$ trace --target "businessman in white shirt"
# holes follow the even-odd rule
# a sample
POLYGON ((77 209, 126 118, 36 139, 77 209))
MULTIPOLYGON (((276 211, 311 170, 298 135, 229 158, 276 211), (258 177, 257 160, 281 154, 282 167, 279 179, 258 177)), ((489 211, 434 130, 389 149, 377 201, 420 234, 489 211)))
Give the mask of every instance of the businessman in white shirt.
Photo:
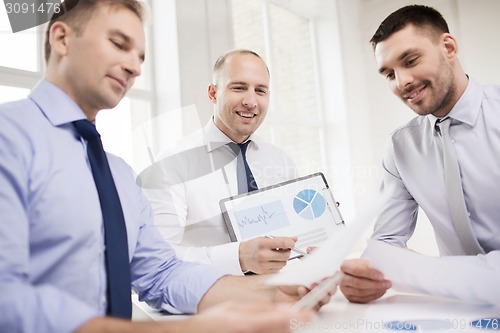
POLYGON ((257 189, 298 177, 295 164, 284 151, 264 141, 254 134, 265 118, 269 103, 269 70, 261 57, 251 50, 232 50, 221 56, 214 65, 213 83, 208 86, 208 98, 214 105, 213 116, 204 128, 181 140, 174 152, 164 152, 157 158, 159 162, 139 177, 146 194, 152 205, 156 224, 164 238, 173 244, 178 256, 184 260, 213 265, 233 274, 242 274, 246 272, 261 274, 276 272, 286 265, 290 252, 297 239, 293 237, 276 237, 272 239, 261 237, 241 242, 231 242, 219 205, 221 199, 242 193, 238 188, 237 171, 236 145, 246 143, 246 158, 257 189))

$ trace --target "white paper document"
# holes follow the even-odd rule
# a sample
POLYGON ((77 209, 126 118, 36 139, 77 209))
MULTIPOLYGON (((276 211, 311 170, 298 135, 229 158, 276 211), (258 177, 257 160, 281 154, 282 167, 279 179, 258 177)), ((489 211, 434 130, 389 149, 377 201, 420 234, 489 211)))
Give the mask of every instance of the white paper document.
POLYGON ((355 219, 350 222, 346 222, 346 226, 340 229, 334 234, 320 247, 315 250, 309 255, 305 257, 299 262, 293 265, 288 265, 277 274, 269 278, 268 282, 272 284, 287 285, 295 285, 295 284, 308 286, 321 281, 325 278, 333 275, 338 271, 341 264, 356 244, 366 228, 375 218, 379 210, 381 201, 375 199, 370 205, 363 210, 355 219))
POLYGON ((448 297, 463 300, 496 305, 500 305, 500 268, 495 268, 485 265, 481 265, 473 260, 468 260, 464 257, 432 257, 423 255, 407 249, 394 246, 380 241, 370 240, 363 257, 369 260, 372 267, 382 272, 385 278, 391 281, 394 289, 400 291, 448 297))

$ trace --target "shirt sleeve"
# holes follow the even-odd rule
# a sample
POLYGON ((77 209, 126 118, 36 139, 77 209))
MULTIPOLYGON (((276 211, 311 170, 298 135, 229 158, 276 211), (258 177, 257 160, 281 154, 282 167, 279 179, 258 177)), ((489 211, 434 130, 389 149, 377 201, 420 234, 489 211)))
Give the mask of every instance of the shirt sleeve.
MULTIPOLYGON (((481 271, 481 274, 466 275, 471 279, 464 280, 463 283, 464 289, 458 292, 460 296, 461 292, 478 301, 500 306, 500 288, 498 288, 498 282, 500 278, 500 250, 496 250, 485 254, 462 256, 443 256, 438 259, 441 261, 445 261, 453 265, 457 265, 472 272, 481 271)), ((443 274, 443 279, 447 278, 446 274, 443 274)))
POLYGON ((394 149, 391 144, 386 152, 383 162, 383 178, 380 191, 382 196, 385 200, 382 205, 382 208, 377 218, 372 236, 373 239, 381 240, 399 246, 406 246, 407 241, 412 235, 415 229, 418 213, 418 205, 412 196, 408 191, 399 173, 394 157, 394 149))
POLYGON ((143 209, 143 223, 140 227, 135 250, 131 261, 132 281, 132 286, 139 296, 139 300, 144 301, 154 308, 166 310, 171 313, 196 313, 198 304, 210 287, 226 274, 215 267, 186 262, 177 258, 174 250, 161 236, 157 228, 153 225, 151 208, 145 196, 141 193, 139 194, 143 209))
POLYGON ((191 262, 215 266, 233 275, 243 275, 239 261, 239 243, 235 242, 213 246, 187 246, 179 245, 182 241, 185 231, 187 212, 188 209, 185 188, 185 184, 177 184, 161 188, 145 188, 144 191, 154 211, 154 223, 158 229, 163 239, 171 243, 178 257, 183 260, 191 262))
POLYGON ((0 233, 0 324, 1 332, 33 332, 40 333, 63 332, 71 332, 96 315, 96 311, 72 295, 63 290, 48 284, 39 284, 30 277, 30 267, 39 264, 31 260, 33 248, 37 244, 30 244, 29 197, 29 157, 31 153, 29 144, 13 127, 9 126, 8 121, 0 117, 2 128, 0 132, 0 210, 1 214, 0 233))
POLYGON ((233 242, 214 246, 204 247, 192 247, 173 245, 173 247, 180 258, 187 261, 210 265, 217 267, 227 272, 232 275, 243 275, 239 261, 239 248, 240 242, 233 242))

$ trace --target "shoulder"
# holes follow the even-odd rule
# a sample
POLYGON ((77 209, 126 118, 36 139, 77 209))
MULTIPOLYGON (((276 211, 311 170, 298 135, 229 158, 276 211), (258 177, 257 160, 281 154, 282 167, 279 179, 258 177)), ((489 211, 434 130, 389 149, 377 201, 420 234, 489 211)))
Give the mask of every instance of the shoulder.
POLYGON ((262 138, 258 136, 253 136, 252 139, 256 144, 256 150, 267 153, 271 154, 275 154, 278 156, 285 157, 289 157, 288 153, 287 153, 281 148, 275 145, 270 143, 262 138))
POLYGON ((10 124, 18 124, 18 126, 27 126, 35 120, 35 115, 40 112, 35 103, 28 99, 21 99, 23 100, 14 101, 2 104, 0 104, 0 117, 5 125, 10 124))
POLYGON ((267 173, 271 172, 270 170, 276 169, 277 174, 282 174, 287 176, 282 180, 286 180, 297 177, 298 173, 297 167, 294 161, 287 152, 279 147, 257 137, 252 137, 252 140, 255 140, 256 144, 256 148, 251 152, 253 153, 249 160, 253 167, 258 167, 260 165, 268 169, 267 173))
POLYGON ((485 99, 495 101, 500 102, 500 85, 483 85, 482 88, 485 99))
POLYGON ((139 192, 139 187, 136 180, 136 174, 132 167, 120 157, 111 153, 106 152, 106 155, 116 187, 121 196, 125 194, 127 198, 135 197, 139 192))
POLYGON ((2 130, 0 132, 0 136, 3 142, 5 140, 18 146, 24 141, 34 141, 33 137, 42 131, 44 124, 48 124, 48 120, 44 117, 34 102, 28 99, 25 99, 17 101, 11 102, 0 105, 0 122, 2 130))
POLYGON ((119 179, 130 178, 133 182, 135 178, 135 173, 131 166, 122 158, 112 153, 106 152, 106 156, 109 164, 114 176, 121 178, 119 179))
POLYGON ((417 139, 424 135, 429 125, 429 121, 427 117, 423 116, 417 116, 404 125, 399 127, 391 133, 390 137, 393 142, 400 140, 406 140, 411 139, 409 140, 417 139))
POLYGON ((164 149, 157 155, 156 160, 158 161, 167 157, 169 157, 177 154, 197 147, 204 146, 204 138, 202 130, 198 130, 176 141, 175 146, 168 148, 164 149))

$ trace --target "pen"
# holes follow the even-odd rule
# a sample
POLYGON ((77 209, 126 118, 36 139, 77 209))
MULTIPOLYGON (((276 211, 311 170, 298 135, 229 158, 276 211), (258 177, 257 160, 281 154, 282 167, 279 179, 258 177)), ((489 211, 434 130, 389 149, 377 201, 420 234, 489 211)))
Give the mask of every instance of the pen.
POLYGON ((313 289, 301 299, 294 304, 291 308, 292 311, 297 312, 307 309, 312 309, 323 297, 329 293, 331 289, 337 285, 340 281, 344 273, 337 271, 334 275, 323 280, 313 289))
MULTIPOLYGON (((292 247, 290 250, 299 254, 302 256, 304 256, 308 255, 308 253, 302 250, 295 247, 292 247)), ((274 239, 274 237, 269 235, 264 236, 269 239, 274 239)))

